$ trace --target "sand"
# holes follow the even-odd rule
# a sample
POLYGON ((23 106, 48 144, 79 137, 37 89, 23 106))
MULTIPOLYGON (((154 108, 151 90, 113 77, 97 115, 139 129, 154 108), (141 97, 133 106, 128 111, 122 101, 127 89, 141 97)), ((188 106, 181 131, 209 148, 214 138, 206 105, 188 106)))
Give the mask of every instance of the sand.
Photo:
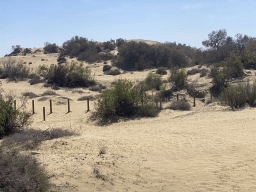
MULTIPOLYGON (((256 165, 255 161, 256 149, 256 132, 255 128, 256 120, 256 109, 249 107, 237 110, 232 110, 228 107, 219 105, 216 101, 207 105, 199 99, 196 100, 196 106, 190 111, 175 111, 168 108, 171 102, 163 103, 163 109, 157 118, 142 118, 114 123, 108 126, 98 126, 89 118, 94 110, 94 102, 90 100, 90 111, 87 113, 87 101, 77 101, 79 97, 100 94, 83 88, 54 90, 59 95, 47 96, 46 101, 39 101, 41 94, 50 89, 43 86, 43 84, 29 85, 28 81, 10 82, 1 79, 4 93, 12 92, 17 100, 17 108, 21 105, 19 98, 23 92, 32 92, 40 96, 33 99, 35 103, 35 113, 31 119, 33 121, 30 127, 36 129, 45 130, 49 128, 59 128, 68 129, 80 134, 79 136, 64 137, 42 142, 37 149, 26 153, 34 152, 34 156, 47 171, 51 177, 51 182, 56 184, 57 188, 63 191, 153 191, 256 191, 256 165), (53 100, 53 113, 49 114, 49 99, 53 100), (70 106, 71 112, 67 113, 67 97, 71 100, 70 106), (43 121, 42 107, 46 107, 46 121, 43 121), (99 156, 100 149, 105 149, 106 153, 99 156), (94 173, 98 171, 98 179, 94 173), (76 92, 80 89, 83 93, 76 92)), ((119 78, 127 78, 137 81, 146 77, 150 70, 111 76, 105 75, 102 71, 103 63, 91 64, 92 73, 97 81, 109 87, 111 82, 119 78)), ((16 56, 28 62, 32 60, 34 69, 40 64, 55 64, 57 59, 54 54, 45 55, 41 53, 24 56, 16 56), (43 56, 49 61, 40 61, 43 56)), ((198 74, 189 77, 190 82, 196 81, 209 87, 211 79, 206 77, 200 79, 198 74)), ((27 99, 27 111, 32 111, 32 99, 27 99)), ((191 105, 194 99, 186 95, 191 105)), ((168 74, 162 78, 167 79, 168 74)))

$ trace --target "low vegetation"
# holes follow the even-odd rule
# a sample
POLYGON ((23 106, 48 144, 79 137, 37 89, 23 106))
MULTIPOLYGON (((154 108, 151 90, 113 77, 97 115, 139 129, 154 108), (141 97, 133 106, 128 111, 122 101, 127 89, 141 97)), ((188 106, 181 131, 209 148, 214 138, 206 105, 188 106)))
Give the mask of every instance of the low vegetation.
POLYGON ((159 111, 156 107, 154 102, 151 96, 147 95, 146 92, 147 87, 146 87, 145 83, 137 84, 139 85, 134 85, 131 81, 124 79, 120 79, 112 85, 112 89, 103 91, 101 95, 97 97, 96 106, 96 115, 101 118, 102 121, 111 121, 116 120, 120 117, 144 116, 149 117, 153 117, 157 115, 159 111))
POLYGON ((44 66, 40 66, 38 72, 40 76, 44 77, 48 84, 55 84, 56 86, 65 87, 88 87, 95 84, 95 80, 93 79, 91 75, 91 71, 88 67, 84 68, 82 63, 78 64, 79 63, 71 61, 73 62, 70 64, 61 64, 48 67, 44 66))
POLYGON ((165 68, 163 67, 159 67, 156 72, 156 74, 165 75, 167 74, 167 72, 165 68))
POLYGON ((239 108, 243 106, 247 103, 251 106, 253 106, 255 105, 256 95, 256 82, 255 82, 252 84, 249 83, 249 79, 247 82, 248 83, 240 83, 236 85, 233 85, 229 86, 222 91, 219 97, 219 101, 223 104, 225 105, 229 105, 232 109, 235 108, 239 108))
POLYGON ((3 60, 2 60, 0 64, 0 79, 6 79, 6 78, 11 81, 16 81, 23 80, 27 78, 28 78, 29 74, 29 70, 27 67, 23 66, 23 62, 20 60, 18 61, 12 58, 8 58, 3 60))
POLYGON ((75 135, 79 135, 75 133, 66 129, 60 128, 50 128, 43 131, 30 128, 28 129, 24 129, 7 137, 4 137, 2 143, 3 146, 7 146, 10 148, 17 146, 21 147, 20 148, 20 149, 29 150, 36 149, 38 145, 42 143, 43 141, 50 140, 57 138, 75 135))
POLYGON ((0 138, 7 135, 17 132, 19 132, 23 127, 27 125, 28 121, 29 118, 31 114, 26 112, 20 112, 20 111, 15 109, 13 102, 13 98, 11 97, 10 96, 7 100, 1 99, 0 100, 0 138))
POLYGON ((176 86, 181 87, 185 86, 187 79, 187 74, 185 70, 183 69, 174 68, 170 70, 171 74, 168 80, 171 82, 173 82, 176 86))
POLYGON ((160 90, 160 88, 163 84, 162 77, 162 75, 152 73, 151 71, 146 78, 145 81, 145 82, 149 90, 153 89, 160 90))
POLYGON ((174 100, 171 104, 170 109, 177 110, 191 110, 191 107, 190 103, 189 103, 183 99, 181 100, 177 100, 179 101, 174 100))
POLYGON ((50 178, 45 171, 36 160, 36 159, 28 155, 21 155, 19 151, 13 150, 7 152, 2 149, 2 146, 0 146, 0 191, 19 191, 23 192, 28 191, 40 191, 44 192, 49 190, 51 186, 50 181, 49 183, 50 178))
POLYGON ((113 76, 121 74, 120 70, 118 69, 111 69, 108 71, 106 71, 106 74, 109 75, 113 75, 113 76))

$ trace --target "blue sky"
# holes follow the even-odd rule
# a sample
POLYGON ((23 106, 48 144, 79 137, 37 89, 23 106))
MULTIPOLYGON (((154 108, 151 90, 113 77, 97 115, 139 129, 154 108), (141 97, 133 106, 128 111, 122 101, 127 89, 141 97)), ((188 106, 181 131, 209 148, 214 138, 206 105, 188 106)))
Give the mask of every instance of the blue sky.
POLYGON ((250 0, 239 1, 235 0, 162 0, 155 1, 149 0, 107 0, 72 0, 13 0, 0 0, 0 58, 11 52, 12 45, 20 45, 25 48, 44 47, 44 42, 55 43, 60 46, 66 41, 77 35, 96 41, 107 41, 111 39, 123 38, 127 40, 132 39, 141 39, 152 40, 162 42, 175 42, 188 45, 199 48, 202 47, 202 41, 208 39, 208 34, 215 30, 226 29, 228 36, 234 37, 238 33, 249 36, 256 37, 256 0, 250 0))

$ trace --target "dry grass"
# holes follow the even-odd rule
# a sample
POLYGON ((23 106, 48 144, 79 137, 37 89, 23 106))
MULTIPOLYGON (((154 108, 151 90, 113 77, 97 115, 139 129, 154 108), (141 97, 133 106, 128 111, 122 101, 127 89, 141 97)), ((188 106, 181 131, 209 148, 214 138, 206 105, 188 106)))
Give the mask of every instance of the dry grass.
POLYGON ((106 154, 106 147, 101 147, 99 152, 99 156, 100 156, 104 154, 106 154))
POLYGON ((47 176, 46 172, 35 159, 30 156, 26 155, 22 155, 16 150, 4 151, 0 146, 0 191, 19 191, 23 192, 24 191, 47 191, 50 189, 51 185, 49 181, 49 176, 47 176))
POLYGON ((100 173, 102 172, 98 169, 100 168, 94 167, 93 169, 93 173, 97 179, 102 179, 100 180, 106 181, 106 176, 100 173))
POLYGON ((41 93, 41 96, 54 95, 59 95, 54 91, 48 90, 49 91, 45 91, 42 95, 41 93))
POLYGON ((48 97, 42 97, 37 100, 39 101, 44 101, 48 99, 48 97))
POLYGON ((72 90, 72 93, 80 93, 81 94, 85 92, 81 90, 80 90, 72 90))
POLYGON ((34 98, 39 97, 39 96, 32 92, 25 92, 23 93, 22 94, 22 95, 31 99, 32 98, 34 98))
POLYGON ((14 147, 17 146, 22 148, 26 150, 30 149, 34 149, 44 141, 62 137, 70 136, 75 135, 79 135, 66 129, 58 128, 50 128, 46 130, 45 131, 32 129, 25 129, 18 133, 16 133, 7 137, 4 137, 2 141, 2 145, 10 147, 14 147))

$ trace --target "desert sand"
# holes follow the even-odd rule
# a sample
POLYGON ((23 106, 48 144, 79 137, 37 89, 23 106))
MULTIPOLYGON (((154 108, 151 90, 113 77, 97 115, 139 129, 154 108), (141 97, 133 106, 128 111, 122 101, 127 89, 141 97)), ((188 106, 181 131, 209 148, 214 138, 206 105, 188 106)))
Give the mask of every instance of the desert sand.
MULTIPOLYGON (((68 129, 80 134, 79 136, 64 137, 56 139, 44 141, 36 150, 23 152, 31 154, 44 166, 51 178, 51 182, 55 184, 60 191, 143 191, 147 192, 166 191, 256 191, 256 164, 255 160, 256 152, 256 109, 249 107, 237 110, 232 110, 226 106, 222 106, 217 102, 206 104, 200 100, 196 99, 196 107, 192 107, 192 111, 175 111, 168 108, 171 101, 163 103, 163 109, 156 118, 142 118, 126 121, 122 120, 107 126, 99 126, 89 119, 94 109, 94 101, 90 101, 90 111, 87 113, 87 101, 77 101, 79 97, 100 94, 85 88, 53 90, 59 95, 47 96, 46 100, 40 101, 41 94, 51 88, 43 87, 43 83, 31 85, 26 81, 12 82, 2 81, 3 94, 7 94, 11 91, 17 100, 17 108, 21 105, 19 98, 24 92, 32 92, 40 96, 33 99, 35 103, 35 114, 31 116, 32 123, 30 127, 36 129, 45 130, 49 128, 59 128, 68 129), (49 114, 49 99, 53 100, 53 113, 49 114), (70 106, 71 112, 67 113, 67 97, 71 100, 70 106), (46 120, 43 121, 42 107, 46 107, 46 120), (99 155, 100 150, 105 148, 106 154, 99 155), (97 178, 93 170, 98 170, 100 177, 97 178)), ((90 66, 94 77, 100 83, 109 87, 112 81, 121 78, 126 78, 136 81, 144 79, 151 70, 122 74, 116 76, 106 75, 102 72, 103 63, 85 64, 90 66)), ((45 65, 57 64, 57 54, 46 54, 39 53, 13 57, 24 60, 34 71, 38 65, 47 64, 45 65), (40 61, 43 57, 47 61, 40 61), (32 65, 28 64, 31 60, 32 65)), ((196 82, 206 87, 211 87, 211 79, 207 77, 199 78, 199 74, 189 76, 189 82, 196 82)), ((192 105, 193 99, 184 90, 182 93, 192 105)), ((26 108, 27 112, 32 110, 31 101, 28 97, 26 108)), ((169 73, 162 78, 167 79, 169 73)), ((211 96, 207 95, 206 100, 211 96)), ((176 99, 175 95, 171 100, 176 99)))

